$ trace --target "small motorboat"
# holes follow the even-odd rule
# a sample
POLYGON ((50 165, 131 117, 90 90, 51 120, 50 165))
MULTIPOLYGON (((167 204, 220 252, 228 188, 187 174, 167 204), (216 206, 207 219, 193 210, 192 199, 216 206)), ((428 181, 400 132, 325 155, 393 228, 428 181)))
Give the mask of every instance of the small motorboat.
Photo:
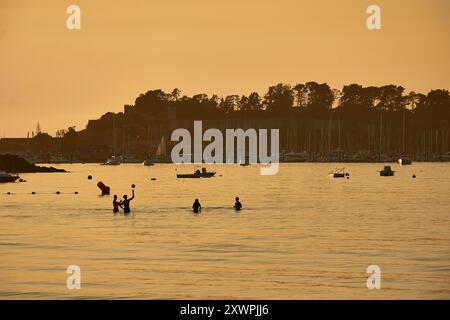
POLYGON ((410 159, 406 157, 400 157, 398 160, 398 162, 400 166, 405 165, 411 165, 412 163, 411 159, 410 159))
POLYGON ((116 166, 121 164, 121 160, 118 158, 114 156, 110 158, 106 161, 108 162, 102 163, 102 165, 112 165, 116 166))
POLYGON ((144 166, 154 166, 154 163, 149 159, 145 159, 143 163, 144 166))
MULTIPOLYGON (((242 166, 248 166, 252 164, 251 160, 250 162, 250 157, 248 156, 246 156, 244 160, 245 161, 239 160, 239 165, 242 166)), ((252 160, 256 161, 257 157, 256 157, 252 160)))
POLYGON ((16 176, 6 173, 8 172, 0 171, 0 183, 3 183, 14 182, 21 177, 18 176, 16 176))
POLYGON ((212 177, 217 173, 215 172, 209 172, 205 169, 207 168, 202 168, 201 173, 201 177, 204 178, 208 178, 212 177))
POLYGON ((202 168, 202 170, 197 170, 192 174, 177 174, 177 178, 208 178, 212 177, 217 173, 215 172, 209 172, 205 169, 207 168, 202 168))
POLYGON ((199 178, 201 177, 200 172, 198 169, 195 173, 191 174, 177 174, 177 178, 199 178))
POLYGON ((345 168, 336 168, 330 172, 330 176, 336 178, 344 178, 350 176, 348 175, 350 174, 345 172, 345 168))
POLYGON ((249 157, 245 157, 245 160, 243 161, 239 160, 239 165, 243 167, 245 167, 251 165, 252 163, 251 164, 250 159, 249 157))
POLYGON ((391 166, 384 166, 384 169, 380 171, 379 170, 380 176, 394 176, 395 170, 394 172, 391 168, 391 166))
POLYGON ((450 161, 450 151, 448 152, 447 152, 443 154, 440 155, 439 158, 440 161, 450 161))

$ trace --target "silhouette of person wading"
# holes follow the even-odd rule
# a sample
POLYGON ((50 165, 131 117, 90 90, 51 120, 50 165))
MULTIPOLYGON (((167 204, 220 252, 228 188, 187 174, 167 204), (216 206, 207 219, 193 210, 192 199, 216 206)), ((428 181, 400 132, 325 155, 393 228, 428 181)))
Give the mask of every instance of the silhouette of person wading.
POLYGON ((130 201, 134 199, 134 190, 132 190, 132 196, 129 200, 126 194, 123 196, 124 200, 122 201, 120 205, 124 210, 124 214, 129 214, 131 212, 130 207, 130 201))
POLYGON ((121 206, 122 202, 123 201, 117 201, 117 195, 114 195, 113 204, 113 211, 114 213, 118 213, 119 211, 119 206, 121 206))
POLYGON ((235 203, 234 208, 235 210, 240 211, 242 209, 242 205, 240 201, 239 202, 239 197, 236 197, 235 199, 235 203))
POLYGON ((193 212, 196 213, 202 212, 201 211, 201 205, 198 199, 195 199, 195 200, 192 207, 193 208, 193 212))

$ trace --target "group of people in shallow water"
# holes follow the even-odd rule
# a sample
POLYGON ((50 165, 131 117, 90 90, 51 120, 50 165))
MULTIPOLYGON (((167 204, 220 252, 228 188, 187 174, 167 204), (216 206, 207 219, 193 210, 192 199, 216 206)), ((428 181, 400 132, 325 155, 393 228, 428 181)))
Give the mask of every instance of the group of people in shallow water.
MULTIPOLYGON (((192 208, 194 213, 200 213, 202 208, 200 203, 198 199, 195 199, 194 204, 193 202, 192 208)), ((237 211, 239 211, 242 209, 242 205, 238 197, 235 198, 235 203, 233 208, 237 211)))
MULTIPOLYGON (((118 201, 118 196, 114 194, 113 205, 113 210, 114 214, 119 212, 119 207, 123 209, 124 210, 124 214, 128 214, 131 212, 130 207, 130 201, 134 199, 135 195, 134 192, 134 188, 132 191, 132 197, 130 198, 126 195, 123 196, 123 200, 118 201)), ((195 199, 195 200, 192 206, 193 212, 197 214, 200 213, 202 208, 200 203, 198 199, 195 199)), ((235 203, 233 208, 237 211, 239 211, 242 209, 242 205, 238 197, 235 198, 235 203)))
POLYGON ((134 199, 134 190, 132 190, 132 197, 130 198, 126 195, 123 196, 123 200, 118 201, 117 198, 119 197, 116 195, 114 195, 113 204, 113 211, 114 213, 118 213, 119 211, 119 207, 123 209, 124 210, 124 214, 128 214, 131 212, 130 207, 130 201, 134 199))

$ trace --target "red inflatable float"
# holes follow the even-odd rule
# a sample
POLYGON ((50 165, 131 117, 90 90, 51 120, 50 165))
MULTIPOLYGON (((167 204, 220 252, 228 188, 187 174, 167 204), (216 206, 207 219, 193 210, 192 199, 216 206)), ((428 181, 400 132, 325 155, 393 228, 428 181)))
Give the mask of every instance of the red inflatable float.
POLYGON ((97 183, 97 185, 102 192, 102 195, 109 195, 110 193, 110 187, 107 186, 102 182, 101 181, 97 183))

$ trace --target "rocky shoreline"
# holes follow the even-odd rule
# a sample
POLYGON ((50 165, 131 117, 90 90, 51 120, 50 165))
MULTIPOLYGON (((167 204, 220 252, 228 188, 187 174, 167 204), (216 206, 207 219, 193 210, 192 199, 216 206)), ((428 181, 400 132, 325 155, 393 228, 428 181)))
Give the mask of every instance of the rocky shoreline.
POLYGON ((45 167, 37 166, 28 162, 28 161, 16 155, 6 154, 2 154, 0 157, 0 171, 5 171, 11 173, 32 173, 45 172, 49 173, 58 172, 67 172, 63 169, 59 169, 52 167, 45 167))

